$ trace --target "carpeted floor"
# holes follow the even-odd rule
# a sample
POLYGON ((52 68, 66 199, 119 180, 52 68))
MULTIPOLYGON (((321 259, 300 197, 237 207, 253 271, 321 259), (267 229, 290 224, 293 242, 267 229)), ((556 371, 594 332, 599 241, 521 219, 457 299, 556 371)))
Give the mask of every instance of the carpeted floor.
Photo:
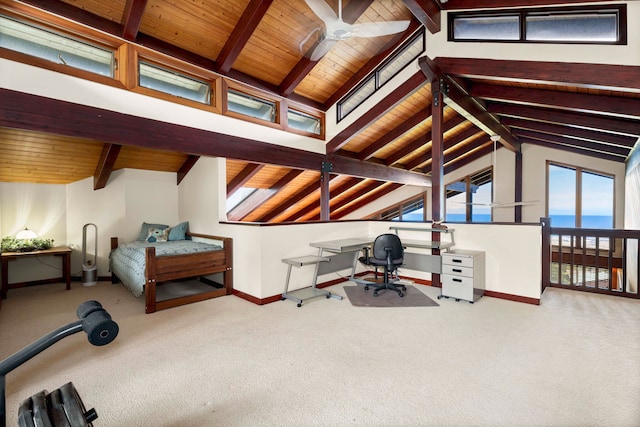
POLYGON ((363 285, 351 286, 345 285, 343 288, 349 300, 353 306, 362 307, 428 307, 439 306, 436 302, 412 285, 405 285, 407 290, 403 292, 404 296, 400 297, 395 291, 387 290, 381 290, 377 297, 373 296, 373 287, 369 287, 369 290, 365 290, 363 285))
MULTIPOLYGON (((548 288, 538 306, 484 297, 474 304, 439 299, 440 306, 432 309, 420 307, 373 309, 354 307, 347 300, 317 299, 299 308, 289 300, 258 306, 231 295, 145 315, 143 298, 135 299, 123 286, 102 282, 87 288, 73 282, 70 292, 60 284, 10 290, 0 309, 0 360, 45 334, 75 319, 77 305, 92 298, 100 301, 121 327, 117 340, 100 348, 90 345, 84 332, 68 336, 7 375, 7 426, 16 426, 19 402, 45 389, 50 391, 72 380, 87 407, 98 411, 95 427, 270 426, 362 426, 412 427, 416 426, 595 427, 599 426, 636 427, 640 425, 640 301, 548 288)), ((440 289, 414 285, 420 291, 435 301, 440 289)), ((345 297, 343 283, 326 289, 345 297)))

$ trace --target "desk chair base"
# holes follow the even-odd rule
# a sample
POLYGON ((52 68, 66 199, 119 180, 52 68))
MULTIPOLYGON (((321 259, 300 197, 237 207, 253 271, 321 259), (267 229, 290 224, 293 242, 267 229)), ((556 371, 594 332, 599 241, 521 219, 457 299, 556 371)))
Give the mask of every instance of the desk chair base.
POLYGON ((373 292, 373 296, 376 297, 380 294, 377 293, 382 290, 392 290, 398 293, 399 297, 404 297, 404 293, 402 292, 406 292, 406 286, 402 285, 397 285, 389 283, 385 283, 387 284, 381 284, 381 285, 374 288, 373 292))

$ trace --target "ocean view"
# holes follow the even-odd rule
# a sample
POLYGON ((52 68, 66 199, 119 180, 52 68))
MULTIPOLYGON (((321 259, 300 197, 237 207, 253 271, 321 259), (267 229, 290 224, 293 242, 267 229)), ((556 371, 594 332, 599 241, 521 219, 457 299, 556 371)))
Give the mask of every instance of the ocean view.
MULTIPOLYGON (((611 229, 613 225, 613 216, 587 215, 583 217, 582 228, 603 229, 611 229)), ((551 227, 575 227, 575 215, 551 215, 551 227)), ((446 222, 465 222, 465 214, 448 214, 446 217, 446 222)), ((414 214, 406 214, 402 217, 404 221, 422 221, 422 212, 414 214)), ((487 214, 476 214, 473 216, 474 222, 491 222, 491 215, 487 214)))

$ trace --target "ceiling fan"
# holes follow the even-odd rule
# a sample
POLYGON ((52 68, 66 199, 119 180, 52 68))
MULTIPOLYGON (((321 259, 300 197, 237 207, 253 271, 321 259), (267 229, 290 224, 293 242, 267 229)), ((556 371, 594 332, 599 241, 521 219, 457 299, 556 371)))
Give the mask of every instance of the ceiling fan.
MULTIPOLYGON (((510 207, 530 205, 538 203, 540 201, 531 201, 509 202, 494 202, 492 197, 492 203, 484 203, 470 202, 472 203, 461 202, 461 203, 474 206, 482 206, 494 208, 506 208, 510 207)), ((497 148, 496 143, 502 138, 498 135, 491 135, 490 138, 493 142, 492 164, 493 172, 494 178, 497 170, 497 159, 496 152, 497 148)), ((493 187, 492 194, 496 194, 496 190, 497 186, 495 181, 492 181, 493 187)))
POLYGON ((305 0, 310 9, 325 23, 325 36, 320 43, 316 46, 311 55, 310 60, 317 61, 321 58, 339 41, 348 39, 352 37, 377 37, 402 32, 408 28, 410 21, 406 20, 383 22, 385 21, 356 24, 349 24, 343 21, 342 16, 342 0, 338 1, 338 16, 333 10, 324 0, 305 0))

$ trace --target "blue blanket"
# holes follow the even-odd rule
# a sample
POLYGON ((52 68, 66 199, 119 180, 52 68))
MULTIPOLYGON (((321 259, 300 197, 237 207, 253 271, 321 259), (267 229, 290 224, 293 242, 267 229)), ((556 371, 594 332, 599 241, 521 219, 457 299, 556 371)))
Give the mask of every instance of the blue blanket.
POLYGON ((111 252, 109 261, 110 269, 131 292, 137 297, 141 296, 144 292, 145 278, 146 247, 152 246, 156 248, 156 257, 171 255, 189 254, 193 253, 220 250, 224 249, 220 245, 197 242, 189 240, 174 241, 151 243, 138 241, 120 244, 117 249, 111 252))

